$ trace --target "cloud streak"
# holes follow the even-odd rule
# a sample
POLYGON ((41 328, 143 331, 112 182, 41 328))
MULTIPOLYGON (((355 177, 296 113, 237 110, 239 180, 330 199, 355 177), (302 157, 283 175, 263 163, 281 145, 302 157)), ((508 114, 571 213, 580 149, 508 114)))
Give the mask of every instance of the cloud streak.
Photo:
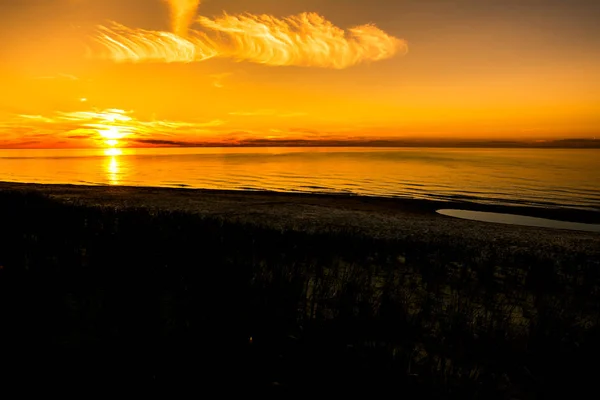
POLYGON ((228 77, 232 75, 232 73, 223 73, 219 74, 214 74, 209 76, 213 79, 213 86, 220 89, 225 87, 223 80, 228 77))
POLYGON ((201 29, 190 29, 190 13, 195 11, 200 2, 192 0, 166 0, 172 7, 172 22, 173 32, 154 31, 130 28, 115 22, 107 26, 100 26, 94 38, 101 48, 92 52, 92 56, 106 59, 116 62, 146 62, 183 63, 198 62, 217 57, 226 58, 273 66, 295 66, 343 69, 362 63, 388 59, 408 51, 406 42, 390 35, 372 24, 363 25, 344 30, 338 27, 317 13, 303 13, 283 18, 266 15, 225 15, 213 19, 201 15, 195 20, 201 29))
POLYGON ((171 23, 173 32, 178 35, 183 37, 187 36, 187 33, 198 8, 201 2, 200 0, 163 0, 170 6, 171 12, 171 23))
POLYGON ((51 147, 63 140, 68 140, 72 144, 86 140, 88 145, 95 147, 102 146, 109 141, 117 141, 125 144, 145 139, 152 139, 170 141, 173 136, 194 137, 208 134, 215 135, 217 131, 226 122, 219 120, 203 122, 188 122, 168 120, 142 120, 134 116, 132 112, 119 109, 106 109, 100 110, 94 109, 89 111, 56 112, 49 115, 29 115, 25 114, 17 115, 0 123, 0 147, 21 147, 27 144, 38 144, 31 140, 44 139, 40 141, 51 147))
POLYGON ((96 34, 93 39, 95 43, 99 44, 101 48, 92 50, 91 57, 105 59, 120 63, 154 62, 163 63, 188 63, 202 61, 219 56, 217 46, 206 34, 195 31, 185 39, 171 32, 155 31, 129 28, 123 25, 114 22, 107 26, 99 26, 96 34))

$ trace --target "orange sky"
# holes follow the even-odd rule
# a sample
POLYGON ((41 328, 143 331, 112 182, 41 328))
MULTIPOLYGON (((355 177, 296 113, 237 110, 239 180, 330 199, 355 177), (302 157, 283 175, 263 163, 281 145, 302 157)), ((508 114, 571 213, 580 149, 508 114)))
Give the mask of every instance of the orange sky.
POLYGON ((165 145, 204 143, 242 143, 258 139, 310 139, 474 138, 515 139, 591 138, 600 135, 600 10, 597 1, 521 0, 494 1, 374 0, 204 0, 195 13, 186 8, 169 8, 164 0, 24 0, 16 1, 0 0, 0 33, 4 43, 0 50, 0 147, 83 147, 165 145))

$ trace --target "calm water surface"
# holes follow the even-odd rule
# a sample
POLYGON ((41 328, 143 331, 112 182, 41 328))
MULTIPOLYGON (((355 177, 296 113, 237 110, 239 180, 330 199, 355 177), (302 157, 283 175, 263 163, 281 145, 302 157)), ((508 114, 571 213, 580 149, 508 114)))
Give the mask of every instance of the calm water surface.
POLYGON ((47 183, 97 184, 247 190, 267 190, 297 192, 327 192, 449 200, 463 200, 484 203, 571 207, 600 210, 600 150, 525 149, 335 148, 216 148, 181 149, 62 150, 0 150, 0 181, 47 183))

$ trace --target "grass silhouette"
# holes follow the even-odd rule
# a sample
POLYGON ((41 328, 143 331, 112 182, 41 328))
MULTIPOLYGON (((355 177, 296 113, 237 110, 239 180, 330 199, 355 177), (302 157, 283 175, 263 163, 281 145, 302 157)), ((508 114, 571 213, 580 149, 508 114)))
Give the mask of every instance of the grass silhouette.
POLYGON ((582 389, 593 386, 600 346, 600 261, 596 258, 575 253, 534 252, 451 240, 432 242, 429 238, 377 239, 345 231, 311 232, 275 229, 225 217, 204 217, 183 212, 154 211, 143 208, 120 209, 61 203, 35 193, 0 191, 0 313, 3 323, 0 339, 7 344, 13 359, 10 369, 15 377, 66 379, 79 381, 193 383, 206 387, 220 383, 253 390, 315 391, 325 387, 341 390, 376 388, 441 398, 531 398, 553 394, 566 387, 582 389))

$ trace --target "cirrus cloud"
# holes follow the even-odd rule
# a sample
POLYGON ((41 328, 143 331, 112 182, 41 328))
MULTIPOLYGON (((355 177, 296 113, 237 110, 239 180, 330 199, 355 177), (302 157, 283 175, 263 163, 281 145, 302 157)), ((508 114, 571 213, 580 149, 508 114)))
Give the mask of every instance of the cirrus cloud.
POLYGON ((283 18, 266 15, 243 14, 239 15, 224 15, 217 18, 199 17, 195 20, 201 29, 189 29, 191 13, 194 13, 200 2, 195 0, 166 0, 171 5, 173 32, 155 31, 128 27, 115 22, 105 26, 99 26, 94 40, 101 47, 92 51, 92 57, 104 58, 116 62, 144 62, 183 63, 198 62, 217 57, 227 58, 273 66, 297 66, 342 69, 366 62, 373 62, 388 59, 407 52, 406 42, 388 34, 371 23, 344 30, 338 27, 317 13, 303 13, 283 18))

